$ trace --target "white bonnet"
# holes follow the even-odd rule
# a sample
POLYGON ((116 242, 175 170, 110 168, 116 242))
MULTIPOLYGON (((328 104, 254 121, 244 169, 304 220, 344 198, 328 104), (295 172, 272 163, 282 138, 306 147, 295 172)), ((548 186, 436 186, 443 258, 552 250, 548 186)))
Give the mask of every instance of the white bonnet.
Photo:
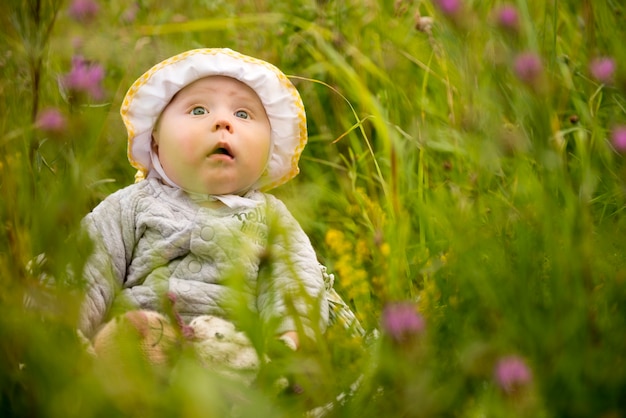
POLYGON ((307 141, 306 118, 304 107, 298 91, 289 80, 278 68, 264 61, 224 48, 206 48, 191 50, 171 57, 154 66, 133 83, 126 94, 121 109, 121 115, 128 132, 128 157, 131 164, 145 177, 152 168, 150 153, 153 128, 160 114, 176 93, 189 84, 204 77, 215 75, 228 76, 243 82, 255 91, 263 104, 271 126, 271 152, 265 172, 253 187, 262 190, 269 190, 286 182, 298 174, 298 160, 307 141))

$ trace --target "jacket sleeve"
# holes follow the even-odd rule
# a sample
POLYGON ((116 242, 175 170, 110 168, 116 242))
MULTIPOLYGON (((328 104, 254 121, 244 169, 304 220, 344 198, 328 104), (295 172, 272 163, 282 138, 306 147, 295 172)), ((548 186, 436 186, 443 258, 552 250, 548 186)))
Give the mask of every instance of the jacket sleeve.
POLYGON ((86 337, 92 337, 104 320, 116 294, 124 283, 128 261, 131 257, 134 246, 134 220, 132 214, 132 204, 128 207, 129 202, 123 190, 110 195, 82 220, 82 226, 93 242, 93 250, 88 256, 83 272, 83 277, 86 289, 79 320, 79 329, 86 337))
POLYGON ((277 323, 276 332, 280 334, 289 331, 298 331, 301 326, 308 336, 314 337, 316 327, 323 333, 328 321, 328 302, 325 296, 325 289, 322 273, 314 250, 308 237, 283 203, 274 197, 268 194, 268 248, 259 277, 257 293, 257 305, 262 320, 277 323))

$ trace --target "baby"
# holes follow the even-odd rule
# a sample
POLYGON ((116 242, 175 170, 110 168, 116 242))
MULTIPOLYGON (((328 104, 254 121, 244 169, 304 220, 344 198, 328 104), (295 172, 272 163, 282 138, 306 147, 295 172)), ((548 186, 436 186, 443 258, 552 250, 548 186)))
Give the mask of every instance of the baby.
POLYGON ((121 114, 128 132, 128 158, 138 172, 138 182, 109 196, 84 218, 83 225, 96 245, 83 271, 88 288, 82 308, 79 328, 83 335, 92 340, 107 322, 124 315, 137 330, 145 329, 158 316, 173 312, 183 328, 197 318, 207 315, 232 320, 231 302, 244 299, 248 308, 291 348, 298 349, 302 337, 325 329, 329 315, 322 272, 309 239, 281 201, 265 192, 290 180, 298 173, 298 160, 307 140, 305 111, 299 93, 283 73, 271 64, 227 49, 195 49, 172 57, 151 68, 130 87, 122 104, 121 114))

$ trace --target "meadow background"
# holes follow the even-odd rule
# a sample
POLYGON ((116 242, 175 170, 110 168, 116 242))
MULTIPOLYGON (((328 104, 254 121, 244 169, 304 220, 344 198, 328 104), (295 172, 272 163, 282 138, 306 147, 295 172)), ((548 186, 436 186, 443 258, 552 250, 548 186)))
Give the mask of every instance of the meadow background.
POLYGON ((619 0, 395 0, 184 0, 99 1, 6 0, 0 4, 0 330, 0 408, 3 416, 100 417, 297 416, 346 393, 326 415, 341 417, 626 417, 626 24, 626 7, 619 0), (60 277, 68 266, 81 267, 77 249, 89 245, 77 230, 80 219, 109 193, 133 182, 134 172, 126 160, 126 135, 119 114, 120 102, 131 83, 152 65, 176 53, 198 47, 228 47, 272 62, 292 78, 302 95, 308 114, 309 139, 298 178, 276 190, 308 232, 321 260, 335 276, 335 289, 347 300, 368 333, 364 339, 336 330, 328 333, 313 358, 300 355, 274 366, 274 373, 292 375, 303 389, 301 394, 277 393, 270 385, 248 388, 219 379, 184 359, 176 371, 165 379, 143 369, 115 381, 115 370, 98 370, 74 333, 81 281, 57 283, 54 296, 42 309, 24 309, 24 296, 41 293, 40 272, 60 277), (26 266, 43 251, 49 260, 43 272, 26 266))

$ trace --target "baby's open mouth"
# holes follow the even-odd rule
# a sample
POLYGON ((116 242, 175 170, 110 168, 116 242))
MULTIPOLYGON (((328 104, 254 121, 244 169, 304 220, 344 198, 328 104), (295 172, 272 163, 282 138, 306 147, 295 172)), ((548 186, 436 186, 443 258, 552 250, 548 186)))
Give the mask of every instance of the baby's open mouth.
POLYGON ((212 151, 210 155, 224 155, 229 157, 234 158, 233 154, 232 153, 228 147, 218 147, 212 151))

